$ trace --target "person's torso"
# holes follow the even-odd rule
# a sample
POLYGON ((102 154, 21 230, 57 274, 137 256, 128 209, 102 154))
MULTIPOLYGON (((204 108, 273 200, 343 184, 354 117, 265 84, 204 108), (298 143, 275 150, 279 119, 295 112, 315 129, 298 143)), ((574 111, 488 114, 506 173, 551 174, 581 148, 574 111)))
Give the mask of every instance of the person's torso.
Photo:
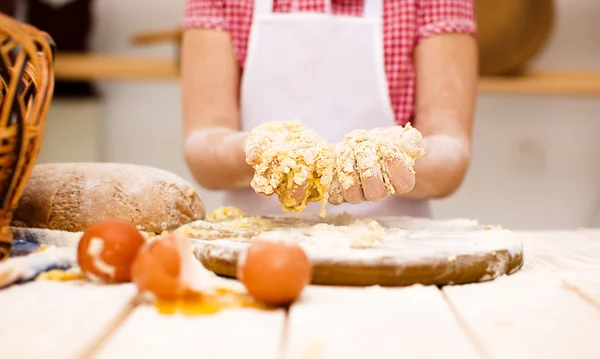
MULTIPOLYGON (((252 31, 241 85, 240 106, 242 130, 249 131, 266 122, 297 119, 321 135, 331 144, 342 141, 345 134, 357 129, 396 126, 394 112, 390 102, 385 72, 384 46, 383 35, 384 0, 370 0, 360 16, 337 15, 329 11, 325 13, 295 10, 289 13, 277 13, 273 11, 272 0, 256 0, 252 31)), ((428 215, 428 208, 425 201, 407 201, 395 196, 391 196, 381 201, 329 207, 329 213, 342 211, 365 216, 380 215, 428 215)), ((232 205, 252 214, 277 214, 282 212, 275 195, 270 198, 260 197, 251 189, 228 191, 224 204, 232 205)), ((313 203, 304 212, 319 213, 319 204, 313 203)))
MULTIPOLYGON (((403 126, 408 122, 414 123, 414 99, 415 73, 412 58, 413 49, 416 42, 418 12, 417 1, 384 0, 382 33, 383 39, 383 50, 385 61, 385 71, 390 102, 394 111, 396 123, 403 126)), ((233 44, 236 57, 243 70, 247 61, 247 53, 254 8, 254 0, 228 0, 227 4, 233 44)), ((294 12, 325 12, 325 0, 274 0, 273 12, 282 14, 294 12)), ((332 0, 331 5, 331 12, 335 15, 361 16, 364 9, 364 0, 332 0)))

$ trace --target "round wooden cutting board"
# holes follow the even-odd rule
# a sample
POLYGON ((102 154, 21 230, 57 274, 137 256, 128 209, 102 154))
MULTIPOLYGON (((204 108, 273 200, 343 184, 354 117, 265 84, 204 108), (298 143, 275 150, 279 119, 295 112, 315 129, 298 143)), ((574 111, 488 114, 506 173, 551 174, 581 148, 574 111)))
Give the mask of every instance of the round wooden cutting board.
POLYGON ((537 0, 533 1, 521 0, 504 0, 500 1, 476 0, 475 5, 478 30, 479 66, 480 75, 513 75, 523 71, 529 62, 544 48, 550 37, 553 29, 555 12, 554 0, 537 0))
POLYGON ((313 264, 312 284, 355 286, 404 286, 416 284, 431 285, 461 284, 485 281, 516 272, 523 264, 523 248, 521 239, 512 232, 496 227, 483 226, 472 220, 431 221, 426 219, 404 218, 374 218, 384 229, 381 242, 376 242, 369 248, 352 248, 351 243, 361 236, 361 229, 352 224, 342 225, 330 225, 326 228, 315 226, 319 219, 279 218, 248 218, 244 222, 229 221, 221 222, 198 221, 178 229, 195 240, 193 247, 196 256, 206 268, 222 276, 235 277, 238 256, 255 236, 295 240, 304 248, 313 264))

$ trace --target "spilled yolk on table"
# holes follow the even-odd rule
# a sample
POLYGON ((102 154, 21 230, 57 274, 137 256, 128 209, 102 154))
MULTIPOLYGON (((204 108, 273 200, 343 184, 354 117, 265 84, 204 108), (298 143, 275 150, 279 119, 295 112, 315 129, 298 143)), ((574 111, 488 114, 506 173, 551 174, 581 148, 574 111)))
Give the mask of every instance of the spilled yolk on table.
POLYGON ((225 288, 217 288, 214 293, 190 293, 180 298, 172 299, 160 298, 155 301, 154 305, 161 314, 171 314, 180 313, 186 315, 208 315, 216 313, 226 309, 245 308, 270 309, 262 303, 257 302, 247 294, 238 292, 225 288))

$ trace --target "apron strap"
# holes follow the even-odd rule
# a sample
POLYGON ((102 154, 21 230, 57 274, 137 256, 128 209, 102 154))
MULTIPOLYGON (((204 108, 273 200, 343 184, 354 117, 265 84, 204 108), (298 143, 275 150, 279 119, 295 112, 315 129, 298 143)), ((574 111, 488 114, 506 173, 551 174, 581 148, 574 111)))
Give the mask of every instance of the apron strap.
POLYGON ((363 13, 364 17, 372 19, 381 19, 383 15, 384 5, 384 0, 365 0, 364 3, 364 8, 363 13))
POLYGON ((332 3, 331 5, 332 0, 325 0, 324 9, 326 14, 332 14, 332 3))
POLYGON ((271 14, 273 11, 273 4, 274 0, 256 0, 254 3, 254 18, 256 15, 271 14))

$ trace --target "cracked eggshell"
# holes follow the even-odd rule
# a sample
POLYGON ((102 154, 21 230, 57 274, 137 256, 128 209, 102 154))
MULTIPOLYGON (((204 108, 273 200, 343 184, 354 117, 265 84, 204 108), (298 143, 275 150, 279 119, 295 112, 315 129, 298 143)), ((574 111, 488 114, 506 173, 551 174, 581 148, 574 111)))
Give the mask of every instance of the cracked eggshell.
POLYGON ((138 250, 144 243, 145 239, 133 224, 124 221, 116 220, 103 220, 95 223, 88 227, 82 236, 78 244, 77 253, 77 258, 78 264, 84 274, 87 278, 96 282, 112 283, 127 282, 131 280, 131 265, 138 250))
POLYGON ((198 260, 193 255, 189 238, 179 233, 169 233, 160 236, 144 245, 139 251, 132 266, 132 281, 137 285, 139 293, 152 293, 155 297, 163 299, 175 299, 183 296, 200 294, 205 284, 205 279, 202 275, 203 268, 198 260))
POLYGON ((145 244, 139 251, 132 265, 132 280, 136 285, 140 293, 149 292, 160 298, 174 298, 178 296, 182 293, 182 284, 180 279, 181 267, 181 260, 179 250, 177 243, 167 237, 161 236, 145 244))

